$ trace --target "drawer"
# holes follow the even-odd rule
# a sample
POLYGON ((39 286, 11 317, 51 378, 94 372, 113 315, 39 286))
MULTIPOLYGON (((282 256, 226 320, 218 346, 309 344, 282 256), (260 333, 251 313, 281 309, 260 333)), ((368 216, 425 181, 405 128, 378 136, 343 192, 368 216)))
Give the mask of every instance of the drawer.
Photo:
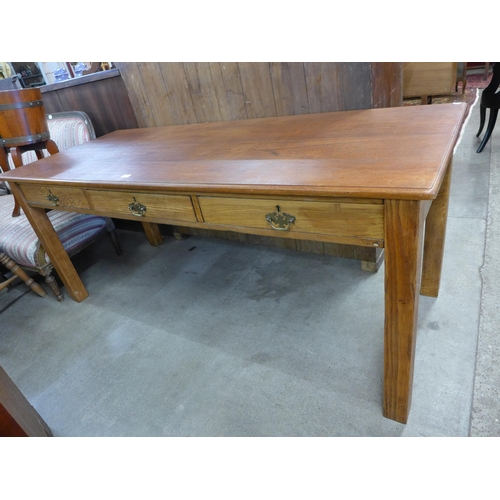
POLYGON ((198 197, 205 222, 211 224, 260 229, 274 229, 278 232, 285 231, 292 233, 313 233, 348 237, 372 239, 384 239, 384 209, 383 204, 360 203, 348 203, 324 201, 267 200, 261 199, 214 197, 198 197), (292 216, 294 221, 290 223, 286 216, 292 216))
POLYGON ((78 188, 68 187, 40 185, 36 184, 19 184, 24 196, 30 204, 35 204, 47 207, 80 208, 89 209, 90 206, 83 190, 78 188))
POLYGON ((132 216, 164 220, 166 221, 195 222, 197 221, 190 196, 181 195, 156 194, 137 192, 130 192, 95 190, 88 190, 87 195, 94 210, 124 216, 132 216))

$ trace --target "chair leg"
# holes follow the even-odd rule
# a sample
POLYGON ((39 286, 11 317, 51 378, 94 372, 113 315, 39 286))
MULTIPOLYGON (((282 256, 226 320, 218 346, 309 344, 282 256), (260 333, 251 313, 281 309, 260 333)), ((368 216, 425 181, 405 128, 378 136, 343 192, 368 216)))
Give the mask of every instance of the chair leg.
POLYGON ((46 297, 46 293, 40 285, 34 281, 34 279, 29 277, 19 266, 18 264, 11 259, 5 254, 0 252, 0 262, 16 276, 20 278, 28 287, 37 294, 42 297, 46 297))
POLYGON ((55 295, 58 301, 61 302, 65 299, 64 298, 62 294, 54 276, 53 277, 51 273, 49 273, 45 275, 45 281, 47 284, 51 289, 55 295))
POLYGON ((122 250, 120 244, 117 234, 115 230, 111 230, 113 231, 109 231, 109 235, 115 248, 116 253, 117 255, 121 255, 122 254, 122 250))
POLYGON ((483 105, 480 105, 480 125, 478 133, 477 132, 476 137, 479 137, 483 129, 485 123, 486 109, 483 105))
POLYGON ((108 217, 105 217, 106 222, 106 226, 109 235, 115 248, 116 254, 121 256, 122 252, 122 251, 117 234, 116 232, 114 223, 112 219, 108 217))
POLYGON ((45 146, 50 155, 52 155, 58 153, 59 151, 57 144, 51 139, 50 139, 46 141, 45 146))
POLYGON ((482 141, 477 151, 477 153, 481 153, 483 149, 487 143, 490 138, 494 128, 498 114, 499 109, 490 109, 490 115, 488 124, 487 129, 484 136, 482 141))

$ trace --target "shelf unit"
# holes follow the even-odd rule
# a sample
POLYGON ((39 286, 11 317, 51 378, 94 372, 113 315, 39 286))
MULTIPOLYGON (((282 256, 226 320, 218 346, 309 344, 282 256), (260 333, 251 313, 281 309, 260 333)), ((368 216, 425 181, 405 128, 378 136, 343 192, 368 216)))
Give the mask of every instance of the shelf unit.
POLYGON ((19 75, 19 79, 23 88, 29 88, 38 87, 46 84, 45 78, 40 69, 40 67, 37 62, 11 62, 14 72, 19 75))

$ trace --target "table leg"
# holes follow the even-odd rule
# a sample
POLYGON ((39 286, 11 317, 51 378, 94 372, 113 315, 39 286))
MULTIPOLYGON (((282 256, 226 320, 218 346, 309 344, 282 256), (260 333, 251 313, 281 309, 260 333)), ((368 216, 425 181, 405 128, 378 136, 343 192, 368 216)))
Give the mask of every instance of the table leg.
POLYGON ((66 287, 67 291, 72 299, 78 302, 82 301, 88 297, 88 293, 83 284, 48 217, 44 209, 31 207, 26 202, 22 193, 15 183, 11 183, 10 187, 49 257, 57 272, 66 287))
POLYGON ((162 243, 163 239, 158 224, 146 222, 141 222, 146 236, 149 242, 153 246, 158 246, 162 243))
POLYGON ((448 211, 452 165, 451 159, 437 197, 432 203, 426 219, 424 251, 421 290, 422 295, 433 297, 437 297, 439 291, 442 268, 448 211))
POLYGON ((418 201, 385 200, 385 323, 384 346, 384 393, 383 412, 384 416, 405 424, 410 410, 417 323, 420 277, 423 248, 423 233, 425 214, 425 204, 418 201))

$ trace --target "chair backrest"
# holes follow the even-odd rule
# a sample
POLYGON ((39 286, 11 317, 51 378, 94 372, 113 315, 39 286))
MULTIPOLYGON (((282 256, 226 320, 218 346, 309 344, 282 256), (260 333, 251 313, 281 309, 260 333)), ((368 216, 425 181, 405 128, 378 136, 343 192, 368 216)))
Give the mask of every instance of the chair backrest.
MULTIPOLYGON (((79 111, 72 111, 70 112, 63 112, 47 114, 47 121, 51 139, 57 144, 59 151, 63 151, 70 148, 84 143, 96 138, 95 131, 89 117, 86 113, 79 111)), ((23 156, 23 164, 27 164, 38 160, 34 151, 27 151, 23 156)), ((15 168, 10 154, 8 160, 11 169, 15 168)), ((47 151, 43 150, 44 156, 50 156, 47 151)))

